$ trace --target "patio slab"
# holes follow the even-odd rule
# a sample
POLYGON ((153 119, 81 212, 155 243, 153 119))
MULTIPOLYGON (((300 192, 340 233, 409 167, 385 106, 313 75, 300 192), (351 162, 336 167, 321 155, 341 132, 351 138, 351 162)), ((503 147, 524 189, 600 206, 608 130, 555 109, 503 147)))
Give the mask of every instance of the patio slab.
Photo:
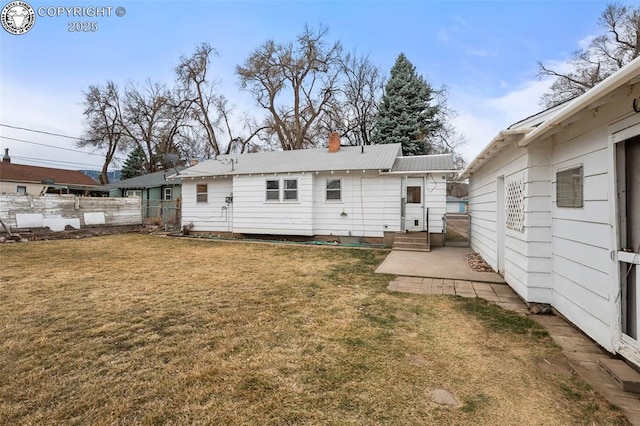
POLYGON ((484 283, 505 283, 502 277, 496 273, 488 272, 476 272, 472 270, 464 258, 464 256, 473 252, 469 247, 433 247, 430 252, 417 252, 392 250, 387 257, 375 272, 402 276, 438 278, 453 280, 460 280, 484 283))

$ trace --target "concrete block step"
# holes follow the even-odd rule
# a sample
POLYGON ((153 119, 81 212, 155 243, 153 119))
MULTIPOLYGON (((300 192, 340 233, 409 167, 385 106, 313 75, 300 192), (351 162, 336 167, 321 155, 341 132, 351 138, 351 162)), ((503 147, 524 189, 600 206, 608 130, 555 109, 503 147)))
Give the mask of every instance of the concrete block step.
POLYGON ((610 376, 619 388, 626 392, 640 393, 640 373, 639 373, 624 362, 624 361, 616 359, 610 359, 599 359, 598 362, 600 366, 607 375, 610 376))
POLYGON ((396 237, 395 239, 394 237, 394 242, 411 242, 422 243, 426 244, 428 242, 428 238, 400 238, 396 237))
POLYGON ((427 242, 404 241, 394 241, 393 247, 404 247, 408 246, 425 247, 427 246, 427 242))
POLYGON ((393 250, 406 251, 424 252, 428 252, 431 250, 428 248, 423 246, 418 248, 412 247, 395 247, 394 245, 393 250))

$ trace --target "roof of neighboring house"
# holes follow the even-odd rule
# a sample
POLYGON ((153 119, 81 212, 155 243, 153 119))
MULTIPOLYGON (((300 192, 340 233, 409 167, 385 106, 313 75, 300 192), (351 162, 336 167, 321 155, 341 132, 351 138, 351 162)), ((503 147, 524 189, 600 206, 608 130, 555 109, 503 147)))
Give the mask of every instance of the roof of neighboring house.
POLYGON ((354 146, 341 147, 337 152, 330 153, 327 148, 283 151, 264 152, 241 154, 220 155, 216 159, 208 160, 187 169, 174 176, 178 178, 185 177, 193 177, 266 173, 362 170, 391 170, 397 157, 401 155, 401 144, 378 144, 380 145, 354 146))
POLYGON ((171 180, 167 180, 168 177, 187 169, 184 167, 178 167, 170 169, 156 172, 131 178, 122 180, 105 185, 101 188, 108 190, 113 189, 140 189, 153 188, 163 186, 180 184, 180 181, 171 180))
POLYGON ((507 146, 516 143, 520 146, 524 147, 536 140, 541 140, 562 129, 571 122, 571 117, 581 112, 612 101, 620 94, 619 90, 625 90, 622 86, 636 84, 640 76, 640 57, 631 61, 622 68, 583 94, 572 100, 523 120, 502 131, 468 164, 466 168, 457 178, 464 179, 469 177, 488 160, 507 146))
POLYGON ((417 172, 446 171, 456 171, 452 154, 438 154, 436 155, 410 156, 404 157, 397 157, 392 168, 392 171, 397 172, 402 172, 406 171, 417 172))
POLYGON ((446 198, 446 202, 463 202, 465 203, 469 201, 467 199, 459 198, 447 195, 446 198))
POLYGON ((18 164, 6 161, 0 161, 0 181, 5 181, 41 184, 43 180, 52 179, 56 185, 70 185, 93 186, 100 185, 94 180, 80 171, 50 168, 18 164))

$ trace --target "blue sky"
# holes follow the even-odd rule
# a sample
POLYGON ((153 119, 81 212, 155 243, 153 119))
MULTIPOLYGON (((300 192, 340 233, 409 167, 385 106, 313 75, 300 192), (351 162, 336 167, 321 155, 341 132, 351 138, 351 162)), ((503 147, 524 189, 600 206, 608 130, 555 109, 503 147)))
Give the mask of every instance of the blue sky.
MULTIPOLYGON (((537 61, 562 68, 572 53, 602 31, 598 26, 598 19, 607 1, 438 1, 434 0, 312 1, 139 1, 93 2, 27 1, 32 7, 87 6, 112 7, 112 16, 99 18, 47 17, 37 16, 35 25, 27 34, 15 36, 0 29, 0 124, 15 126, 79 137, 83 133, 82 94, 89 86, 112 80, 123 87, 128 81, 143 82, 148 79, 171 84, 180 55, 189 55, 198 43, 208 42, 220 52, 212 66, 221 91, 235 104, 238 112, 255 108, 251 96, 239 89, 234 70, 253 50, 268 39, 285 42, 293 40, 306 24, 313 26, 321 24, 329 28, 329 40, 340 40, 344 48, 366 54, 387 74, 399 53, 403 52, 433 87, 448 86, 450 105, 459 114, 454 123, 469 141, 461 152, 470 161, 501 129, 540 110, 539 97, 549 86, 550 81, 536 79, 537 61), (96 21, 98 28, 96 32, 76 33, 68 32, 69 22, 96 21), (127 10, 123 17, 116 17, 114 11, 119 5, 127 10)), ((73 140, 0 126, 0 149, 8 148, 15 163, 65 168, 98 168, 102 163, 100 157, 7 139, 11 138, 76 150, 73 140)))

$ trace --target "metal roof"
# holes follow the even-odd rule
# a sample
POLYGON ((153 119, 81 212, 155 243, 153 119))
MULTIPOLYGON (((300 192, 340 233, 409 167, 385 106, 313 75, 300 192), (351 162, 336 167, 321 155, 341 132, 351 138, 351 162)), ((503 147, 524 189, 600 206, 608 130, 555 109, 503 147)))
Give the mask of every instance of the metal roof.
POLYGON ((153 188, 168 185, 173 185, 178 182, 166 179, 170 176, 185 169, 185 167, 178 167, 167 170, 164 170, 119 181, 105 185, 101 188, 106 190, 117 189, 140 189, 153 188))
POLYGON ((397 157, 392 168, 392 172, 415 172, 448 171, 452 171, 456 170, 453 160, 452 154, 439 154, 435 155, 412 156, 404 157, 397 157))
POLYGON ((266 173, 362 170, 382 170, 387 171, 392 168, 397 157, 401 155, 401 144, 380 144, 378 145, 356 146, 341 147, 337 152, 330 153, 326 148, 239 154, 221 155, 216 159, 208 160, 187 169, 174 176, 175 178, 266 173))

